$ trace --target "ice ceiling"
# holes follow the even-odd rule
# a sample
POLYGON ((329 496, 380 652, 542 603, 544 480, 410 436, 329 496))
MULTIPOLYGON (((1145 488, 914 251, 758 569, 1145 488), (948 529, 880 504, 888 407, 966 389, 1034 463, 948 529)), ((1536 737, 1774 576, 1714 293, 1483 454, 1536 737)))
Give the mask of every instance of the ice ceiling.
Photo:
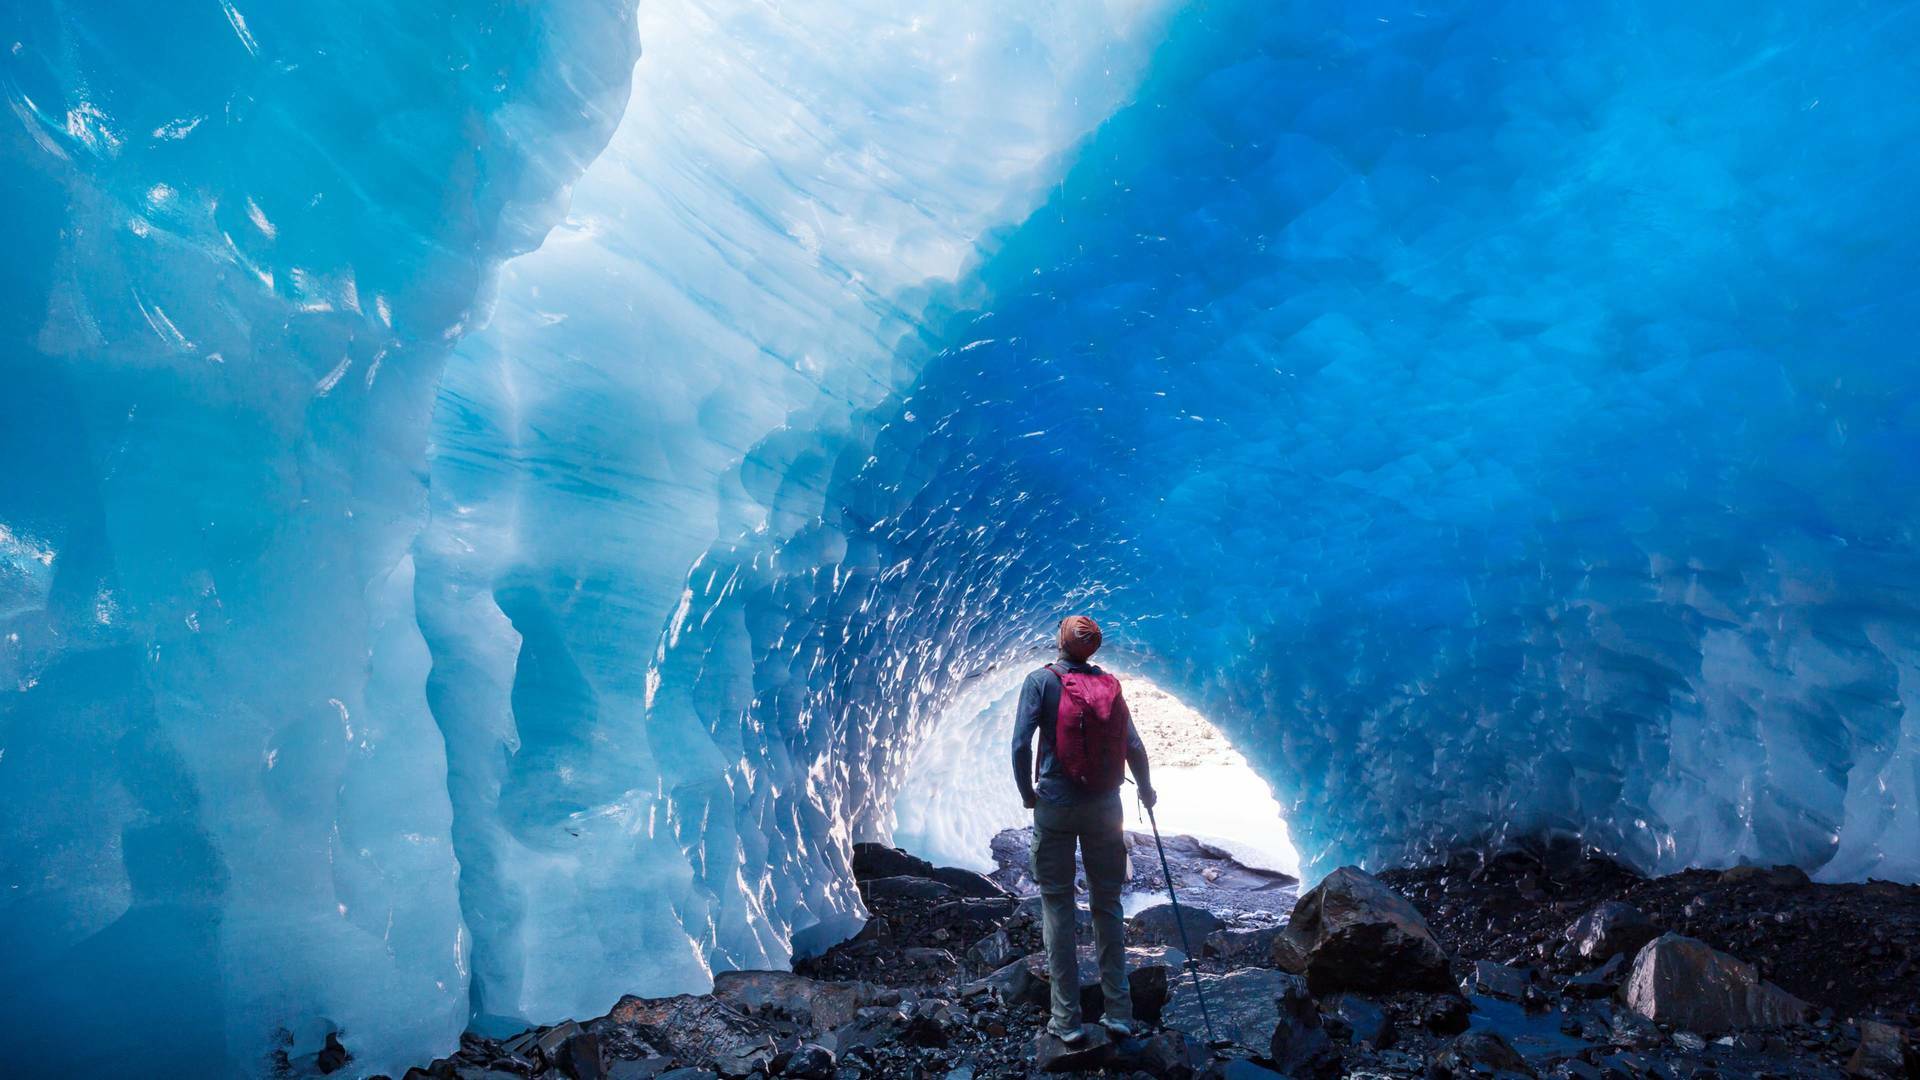
POLYGON ((1274 787, 1309 871, 1560 829, 1650 868, 1791 860, 1830 878, 1920 878, 1920 380, 1911 333, 1920 267, 1920 4, 1079 1, 1059 4, 577 2, 82 4, 33 0, 0 8, 0 296, 0 1017, 25 1054, 55 1046, 78 1071, 167 1057, 195 1075, 254 1075, 337 1027, 369 1073, 432 1056, 462 1030, 602 1012, 618 994, 698 988, 714 967, 773 966, 858 924, 847 845, 885 827, 911 751, 956 695, 1033 659, 1060 613, 1094 612, 1118 655, 1214 719, 1274 787))

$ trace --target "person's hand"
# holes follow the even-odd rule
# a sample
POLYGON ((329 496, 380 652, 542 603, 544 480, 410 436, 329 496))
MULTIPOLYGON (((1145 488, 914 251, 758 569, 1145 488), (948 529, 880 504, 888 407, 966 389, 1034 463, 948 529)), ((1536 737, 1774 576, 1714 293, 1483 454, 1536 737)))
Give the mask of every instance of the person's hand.
POLYGON ((1025 808, 1029 810, 1035 809, 1037 804, 1037 798, 1035 794, 1031 792, 1027 792, 1022 794, 1022 801, 1025 808))
POLYGON ((1153 788, 1143 786, 1139 790, 1139 800, 1146 808, 1150 809, 1154 808, 1157 802, 1157 795, 1153 788))

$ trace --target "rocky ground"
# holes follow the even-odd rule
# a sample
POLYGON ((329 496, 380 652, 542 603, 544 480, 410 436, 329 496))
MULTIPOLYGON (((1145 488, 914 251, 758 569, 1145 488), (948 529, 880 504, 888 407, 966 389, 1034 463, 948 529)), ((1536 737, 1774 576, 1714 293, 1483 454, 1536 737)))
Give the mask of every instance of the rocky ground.
MULTIPOLYGON (((1814 884, 1790 868, 1695 871, 1652 880, 1580 851, 1506 855, 1373 876, 1345 867, 1295 902, 1293 883, 1187 838, 1167 839, 1186 914, 1191 967, 1166 906, 1144 909, 1129 920, 1129 962, 1138 1035, 1117 1041, 1096 1025, 1100 995, 1082 990, 1089 1044, 1075 1051, 1041 1035, 1049 984, 1039 951, 1038 907, 1022 870, 1025 836, 1009 831, 994 840, 1002 870, 991 876, 932 865, 892 848, 860 845, 853 868, 874 918, 859 936, 785 972, 722 972, 712 994, 622 1000, 607 1017, 534 1029, 502 1042, 469 1035, 456 1055, 407 1072, 405 1080, 626 1080, 784 1077, 799 1080, 991 1080, 1040 1074, 1145 1078, 1550 1077, 1572 1080, 1699 1080, 1744 1077, 1920 1078, 1911 1030, 1920 1020, 1920 886, 1814 884), (1205 988, 1205 1020, 1193 983, 1205 988)), ((1162 884, 1149 838, 1136 838, 1136 888, 1162 884)), ((322 1056, 292 1072, 339 1069, 347 1050, 334 1042, 322 1056)), ((1082 987, 1093 982, 1090 949, 1082 948, 1082 987)))

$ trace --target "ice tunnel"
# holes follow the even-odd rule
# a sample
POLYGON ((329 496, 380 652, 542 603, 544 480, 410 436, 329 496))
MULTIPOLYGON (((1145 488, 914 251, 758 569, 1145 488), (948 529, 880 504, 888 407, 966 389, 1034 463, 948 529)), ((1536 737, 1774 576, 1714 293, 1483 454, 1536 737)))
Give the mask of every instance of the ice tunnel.
POLYGON ((1085 609, 1108 625, 1113 656, 1205 714, 1272 786, 1309 876, 1349 860, 1376 866, 1556 832, 1651 870, 1785 860, 1829 879, 1920 879, 1920 372, 1911 340, 1920 264, 1920 3, 1071 2, 1057 4, 655 1, 137 4, 30 0, 0 8, 0 285, 0 1022, 11 1044, 86 1069, 177 1068, 183 1076, 255 1076, 343 1031, 361 1072, 396 1071, 480 1030, 601 1012, 619 995, 698 989, 720 968, 777 966, 860 925, 849 845, 888 832, 914 755, 965 698, 1037 659, 1058 616, 1085 609))

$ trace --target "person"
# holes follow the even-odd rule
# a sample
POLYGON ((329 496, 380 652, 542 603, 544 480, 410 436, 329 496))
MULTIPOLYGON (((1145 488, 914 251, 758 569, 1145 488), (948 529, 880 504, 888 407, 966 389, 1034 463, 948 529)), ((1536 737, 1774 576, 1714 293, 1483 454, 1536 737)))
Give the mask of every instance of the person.
POLYGON ((1130 875, 1124 830, 1118 754, 1123 752, 1145 806, 1154 806, 1147 756, 1115 678, 1088 661, 1102 643, 1102 631, 1092 618, 1076 614, 1058 624, 1058 660, 1030 673, 1021 689, 1012 744, 1014 776, 1025 806, 1033 811, 1032 870, 1042 896, 1042 929, 1051 985, 1050 1032, 1071 1047, 1084 1039, 1077 962, 1074 857, 1077 842, 1084 865, 1103 1000, 1102 1026, 1120 1037, 1130 1034, 1132 1007, 1127 977, 1121 892, 1130 875), (1113 760, 1105 767, 1087 766, 1087 727, 1111 732, 1113 760), (1063 748, 1057 728, 1063 693, 1072 693, 1069 708, 1079 727, 1065 736, 1078 742, 1063 748), (1037 771, 1031 754, 1035 733, 1039 736, 1037 771), (1083 711, 1091 718, 1079 724, 1083 711))

